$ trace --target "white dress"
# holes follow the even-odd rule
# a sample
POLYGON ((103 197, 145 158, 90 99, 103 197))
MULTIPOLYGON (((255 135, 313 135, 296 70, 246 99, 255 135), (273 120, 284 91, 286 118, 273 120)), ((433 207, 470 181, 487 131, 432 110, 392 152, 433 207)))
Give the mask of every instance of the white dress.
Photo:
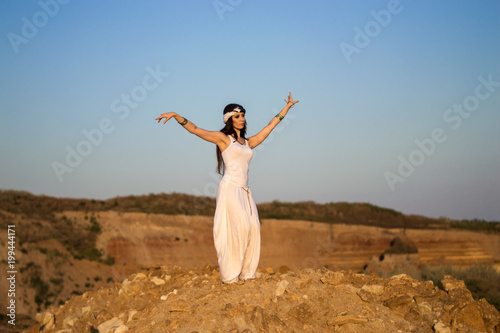
POLYGON ((224 174, 219 184, 216 199, 216 208, 214 220, 214 240, 222 282, 227 283, 233 283, 241 279, 250 279, 255 278, 255 273, 258 266, 260 254, 260 224, 257 209, 248 186, 248 175, 249 163, 252 157, 253 153, 247 142, 243 146, 229 136, 231 143, 222 153, 225 167, 224 174))

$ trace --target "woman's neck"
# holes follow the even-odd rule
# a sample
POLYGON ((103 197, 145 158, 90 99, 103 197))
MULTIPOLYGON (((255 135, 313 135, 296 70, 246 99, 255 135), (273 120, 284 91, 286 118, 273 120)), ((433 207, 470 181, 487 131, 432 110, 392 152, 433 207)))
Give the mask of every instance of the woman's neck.
POLYGON ((233 128, 236 133, 237 137, 237 138, 241 137, 240 132, 240 130, 235 128, 233 128))

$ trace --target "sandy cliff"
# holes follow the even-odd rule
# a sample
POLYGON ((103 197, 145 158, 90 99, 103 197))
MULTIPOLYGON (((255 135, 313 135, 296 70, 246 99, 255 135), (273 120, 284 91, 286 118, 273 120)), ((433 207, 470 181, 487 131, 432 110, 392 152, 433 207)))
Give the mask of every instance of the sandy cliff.
MULTIPOLYGON (((261 219, 262 248, 260 265, 264 267, 270 266, 276 269, 283 265, 295 268, 319 268, 326 265, 333 269, 349 269, 360 272, 373 256, 378 256, 388 248, 392 239, 399 236, 409 239, 418 247, 421 262, 433 265, 469 265, 479 263, 487 264, 500 262, 500 234, 491 234, 453 229, 446 230, 392 229, 356 225, 332 224, 304 221, 261 219)), ((102 232, 97 239, 97 247, 107 255, 114 257, 116 263, 148 265, 159 264, 173 265, 181 263, 184 267, 199 266, 207 264, 216 265, 216 256, 213 244, 212 217, 134 213, 100 212, 97 218, 102 226, 102 232)), ((68 218, 83 221, 84 212, 64 212, 68 218)))

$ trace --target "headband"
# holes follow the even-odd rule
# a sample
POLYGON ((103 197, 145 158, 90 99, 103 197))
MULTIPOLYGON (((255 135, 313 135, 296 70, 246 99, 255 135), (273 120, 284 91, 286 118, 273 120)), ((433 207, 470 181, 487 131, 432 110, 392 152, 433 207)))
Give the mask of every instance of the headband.
POLYGON ((223 119, 224 123, 228 123, 227 122, 229 119, 230 118, 234 115, 240 112, 245 112, 244 109, 242 111, 241 108, 239 108, 234 111, 228 112, 224 114, 223 119))

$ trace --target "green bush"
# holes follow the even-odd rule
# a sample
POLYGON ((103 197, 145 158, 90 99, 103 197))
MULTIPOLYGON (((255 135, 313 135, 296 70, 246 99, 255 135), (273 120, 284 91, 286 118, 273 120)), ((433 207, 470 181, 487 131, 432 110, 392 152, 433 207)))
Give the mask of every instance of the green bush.
POLYGON ((92 261, 96 261, 99 260, 102 255, 100 251, 96 248, 86 248, 86 249, 82 251, 82 253, 83 257, 87 259, 92 261))
POLYGON ((37 305, 37 311, 41 311, 41 306, 43 303, 46 307, 51 302, 48 300, 49 294, 50 285, 41 279, 39 274, 35 274, 30 277, 29 284, 31 288, 35 289, 36 294, 35 295, 35 302, 37 305))
POLYGON ((450 223, 450 227, 460 229, 489 232, 500 232, 500 222, 492 221, 488 221, 482 220, 475 219, 471 220, 451 221, 450 223))
POLYGON ((49 280, 51 281, 50 282, 55 285, 60 285, 64 283, 62 282, 64 282, 62 278, 53 278, 49 280))
POLYGON ((101 232, 101 228, 95 217, 92 216, 90 220, 90 221, 92 224, 90 228, 90 232, 95 233, 97 233, 96 234, 101 232))

